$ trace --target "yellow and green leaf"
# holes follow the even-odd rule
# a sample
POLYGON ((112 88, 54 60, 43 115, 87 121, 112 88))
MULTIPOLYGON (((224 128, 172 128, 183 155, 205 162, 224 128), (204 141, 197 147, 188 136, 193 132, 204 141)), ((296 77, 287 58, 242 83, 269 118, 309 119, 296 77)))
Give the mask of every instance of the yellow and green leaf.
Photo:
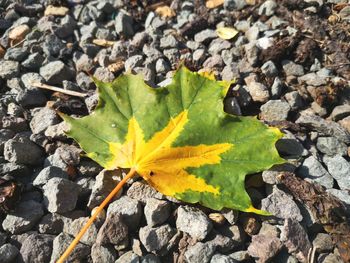
POLYGON ((283 134, 277 129, 268 127, 253 117, 232 116, 223 111, 223 100, 230 82, 220 82, 203 74, 192 72, 182 66, 176 73, 171 84, 167 87, 154 89, 148 86, 143 80, 141 76, 128 74, 119 77, 111 83, 105 83, 95 80, 99 93, 99 102, 95 110, 91 115, 78 119, 64 116, 65 121, 71 125, 68 135, 76 140, 89 157, 107 169, 124 168, 132 168, 150 184, 160 192, 190 203, 199 203, 210 208, 219 210, 225 207, 244 211, 265 214, 268 213, 254 208, 244 186, 245 175, 268 169, 272 165, 284 162, 275 149, 275 143, 283 134))

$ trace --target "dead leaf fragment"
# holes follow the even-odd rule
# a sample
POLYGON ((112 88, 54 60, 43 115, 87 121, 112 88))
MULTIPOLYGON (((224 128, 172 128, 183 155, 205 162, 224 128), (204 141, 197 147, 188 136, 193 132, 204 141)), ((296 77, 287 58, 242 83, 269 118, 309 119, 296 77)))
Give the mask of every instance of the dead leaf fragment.
POLYGON ((1 45, 0 47, 0 58, 3 58, 6 52, 6 51, 1 45))
POLYGON ((108 65, 108 67, 107 67, 110 72, 115 73, 121 71, 124 67, 124 62, 122 61, 118 61, 112 64, 108 65))
POLYGON ((172 9, 168 6, 164 5, 164 6, 157 7, 155 11, 157 14, 164 18, 170 18, 175 16, 176 15, 173 9, 172 9))
POLYGON ((49 5, 46 9, 44 13, 45 16, 50 16, 48 15, 57 16, 65 16, 69 11, 70 10, 66 7, 60 6, 62 7, 60 7, 49 5))
POLYGON ((216 28, 216 32, 219 37, 223 39, 228 40, 234 38, 238 33, 238 32, 235 28, 229 27, 221 27, 217 29, 216 28))
POLYGON ((9 38, 11 41, 11 46, 14 45, 19 42, 23 40, 28 33, 30 32, 30 28, 28 25, 24 24, 19 26, 18 26, 12 29, 9 33, 9 38))
POLYGON ((113 46, 115 42, 113 41, 111 41, 103 39, 95 39, 91 42, 94 42, 92 43, 99 46, 108 47, 113 46))
POLYGON ((224 2, 224 0, 209 0, 207 1, 206 2, 206 7, 211 9, 214 8, 215 8, 222 5, 224 2))

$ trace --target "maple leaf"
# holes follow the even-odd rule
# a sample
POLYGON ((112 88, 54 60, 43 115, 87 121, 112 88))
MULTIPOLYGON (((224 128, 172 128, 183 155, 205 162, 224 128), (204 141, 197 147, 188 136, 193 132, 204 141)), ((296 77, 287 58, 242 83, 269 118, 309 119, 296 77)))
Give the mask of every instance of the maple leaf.
POLYGON ((106 169, 125 168, 132 168, 151 185, 165 195, 172 196, 189 203, 198 203, 213 209, 220 210, 224 207, 262 214, 269 213, 254 208, 248 195, 245 190, 244 181, 246 175, 268 169, 273 165, 284 162, 275 149, 275 142, 283 135, 278 129, 268 127, 253 117, 232 116, 223 111, 223 100, 231 82, 215 81, 212 76, 192 72, 182 66, 176 73, 171 84, 167 87, 154 89, 145 84, 141 76, 128 74, 120 77, 111 83, 105 83, 95 80, 99 93, 99 102, 93 114, 79 119, 64 117, 71 127, 67 134, 78 142, 87 155, 106 169))

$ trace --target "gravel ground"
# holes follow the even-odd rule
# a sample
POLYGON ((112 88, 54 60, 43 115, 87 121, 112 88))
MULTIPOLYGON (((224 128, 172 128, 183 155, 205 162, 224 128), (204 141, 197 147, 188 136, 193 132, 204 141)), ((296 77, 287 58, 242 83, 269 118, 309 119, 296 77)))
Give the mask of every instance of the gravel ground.
POLYGON ((289 191, 278 183, 276 176, 282 171, 295 172, 298 177, 322 185, 327 191, 341 200, 350 215, 350 88, 350 3, 345 0, 228 0, 217 8, 207 9, 202 1, 163 1, 174 9, 174 17, 163 18, 155 12, 157 1, 85 0, 1 0, 0 5, 0 83, 0 175, 10 181, 0 181, 0 188, 8 190, 13 179, 23 186, 21 201, 15 205, 7 193, 2 191, 1 210, 15 209, 0 216, 0 262, 55 262, 87 219, 91 212, 112 189, 123 171, 103 171, 97 164, 82 156, 79 147, 64 135, 65 125, 54 110, 77 116, 89 114, 96 104, 95 86, 90 75, 107 82, 126 71, 141 73, 149 84, 155 87, 166 83, 182 61, 193 70, 205 69, 214 71, 219 79, 237 79, 237 83, 229 92, 225 101, 225 111, 240 115, 258 115, 262 121, 281 127, 286 136, 277 143, 278 150, 288 163, 247 178, 247 189, 256 206, 273 213, 276 217, 263 217, 230 210, 214 211, 195 205, 184 204, 157 192, 139 179, 126 186, 109 206, 105 214, 94 224, 70 257, 68 262, 188 262, 193 263, 268 262, 307 262, 309 252, 313 250, 314 262, 330 263, 344 262, 332 240, 306 206, 295 200, 289 191), (37 88, 32 81, 88 94, 84 99, 37 88), (219 26, 235 27, 240 32, 233 40, 224 40, 218 37, 214 29, 219 26))

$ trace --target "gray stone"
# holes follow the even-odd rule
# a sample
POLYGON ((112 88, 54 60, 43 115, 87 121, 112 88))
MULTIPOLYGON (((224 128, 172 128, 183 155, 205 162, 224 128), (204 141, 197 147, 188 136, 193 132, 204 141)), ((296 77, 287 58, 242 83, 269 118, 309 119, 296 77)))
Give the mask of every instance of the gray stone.
POLYGON ((224 65, 223 61, 220 55, 214 55, 205 60, 203 64, 203 68, 209 69, 220 68, 224 65))
POLYGON ((317 142, 316 146, 319 151, 325 154, 330 156, 339 155, 346 156, 347 154, 347 146, 346 144, 341 142, 334 137, 320 137, 317 140, 317 142))
POLYGON ((248 260, 250 257, 247 251, 236 251, 238 252, 231 253, 229 256, 235 260, 239 262, 242 262, 248 260))
POLYGON ((219 252, 225 253, 232 250, 235 247, 237 247, 237 242, 230 237, 225 236, 217 233, 215 233, 214 238, 206 242, 215 246, 216 247, 216 251, 221 251, 219 252))
POLYGON ((0 77, 4 79, 10 79, 19 75, 20 71, 19 62, 15 61, 7 60, 1 60, 0 63, 0 77))
POLYGON ((47 107, 42 107, 44 108, 39 108, 34 111, 33 112, 33 117, 30 123, 30 127, 33 133, 33 134, 37 134, 45 132, 46 129, 50 126, 59 123, 59 119, 55 111, 54 110, 47 107))
POLYGON ((142 49, 142 46, 144 46, 144 44, 150 40, 150 37, 148 33, 143 31, 141 32, 136 33, 130 43, 131 45, 136 47, 137 48, 142 49))
POLYGON ((213 227, 211 222, 208 218, 207 215, 200 210, 199 209, 187 206, 180 206, 177 211, 177 216, 176 225, 179 230, 187 233, 193 238, 198 240, 202 240, 206 237, 213 227))
POLYGON ((52 234, 57 235, 63 231, 64 222, 63 217, 55 213, 53 214, 50 213, 46 215, 42 217, 42 218, 38 224, 38 229, 39 233, 46 234, 52 234))
POLYGON ((45 59, 39 52, 35 52, 37 53, 33 53, 28 56, 27 59, 22 62, 21 65, 29 70, 38 70, 43 63, 45 59))
POLYGON ((196 263, 209 263, 215 251, 215 246, 210 243, 206 243, 198 242, 195 245, 188 248, 184 255, 187 262, 196 263))
POLYGON ((228 114, 238 115, 242 115, 241 109, 237 100, 235 97, 227 97, 224 101, 224 108, 225 112, 230 113, 228 114))
POLYGON ((230 11, 237 10, 242 10, 245 6, 246 8, 247 4, 245 0, 225 0, 224 3, 224 8, 230 11))
POLYGON ((215 38, 217 39, 212 40, 209 46, 208 52, 213 55, 221 53, 223 50, 227 50, 231 48, 231 43, 229 41, 219 38, 215 38))
POLYGON ((121 34, 127 37, 130 37, 134 35, 133 22, 133 18, 127 14, 128 13, 121 9, 118 12, 116 17, 115 18, 115 29, 118 34, 121 34))
POLYGON ((27 122, 24 118, 11 116, 5 116, 2 118, 2 122, 0 125, 5 129, 9 129, 13 131, 18 133, 23 131, 27 131, 28 130, 28 126, 27 122))
POLYGON ((318 86, 325 85, 327 83, 326 79, 320 76, 313 72, 306 74, 298 78, 298 81, 301 82, 306 83, 308 85, 316 87, 318 86))
POLYGON ((140 220, 142 214, 142 210, 141 203, 138 201, 131 198, 127 196, 123 196, 118 199, 110 204, 107 211, 107 216, 111 214, 117 214, 121 216, 123 221, 124 221, 131 230, 135 230, 138 228, 140 220))
POLYGON ((71 80, 75 75, 74 71, 67 67, 63 62, 59 61, 53 61, 45 65, 40 68, 40 75, 43 76, 47 83, 55 85, 56 84, 60 84, 64 80, 71 80))
POLYGON ((260 31, 258 27, 257 26, 253 26, 249 28, 245 33, 246 38, 250 41, 248 42, 253 42, 258 39, 260 31))
POLYGON ((264 84, 257 82, 253 81, 246 85, 249 93, 254 101, 258 102, 262 102, 264 103, 268 101, 270 96, 269 95, 269 91, 267 88, 264 84))
POLYGON ((3 229, 13 234, 17 234, 25 232, 31 230, 33 227, 40 219, 44 214, 44 212, 41 203, 36 202, 32 200, 23 201, 18 204, 14 212, 10 214, 8 214, 2 224, 3 229))
POLYGON ((5 244, 8 237, 8 234, 4 232, 0 232, 0 247, 4 245, 5 244))
POLYGON ((155 69, 157 73, 165 73, 169 71, 171 67, 170 66, 169 64, 165 59, 161 58, 156 61, 155 69))
POLYGON ((33 183, 34 186, 41 187, 48 182, 51 178, 55 178, 56 177, 61 178, 68 179, 68 174, 60 168, 58 167, 52 166, 48 166, 50 167, 43 168, 38 174, 34 180, 33 183))
POLYGON ((164 49, 167 48, 176 48, 178 46, 178 42, 176 38, 171 34, 170 34, 166 36, 165 36, 160 39, 160 48, 164 49))
POLYGON ((335 107, 330 115, 330 116, 334 121, 338 121, 345 118, 346 117, 350 115, 350 105, 346 104, 344 105, 340 105, 335 107))
POLYGON ((272 61, 268 60, 270 61, 265 62, 261 67, 262 73, 265 74, 266 77, 273 77, 277 76, 278 72, 278 71, 275 65, 272 61))
POLYGON ((146 255, 141 258, 141 262, 139 263, 161 263, 161 262, 158 256, 157 256, 153 254, 150 254, 146 255))
POLYGON ((287 60, 283 60, 282 63, 283 70, 284 70, 286 75, 289 76, 300 76, 304 75, 304 70, 302 65, 297 64, 292 61, 287 60))
POLYGON ((56 177, 51 179, 43 186, 44 194, 44 203, 48 211, 52 213, 63 213, 71 211, 75 208, 80 188, 77 184, 66 179, 56 177))
POLYGON ((303 163, 299 168, 297 173, 307 180, 318 183, 327 188, 332 188, 333 186, 333 178, 321 164, 314 156, 309 156, 311 157, 306 158, 303 163))
POLYGON ((323 160, 327 167, 328 171, 338 183, 340 189, 345 190, 349 190, 350 188, 350 179, 349 175, 350 169, 350 163, 346 159, 339 155, 335 155, 337 156, 330 157, 324 156, 323 160))
POLYGON ((151 62, 155 61, 160 58, 163 57, 163 54, 157 49, 152 46, 146 44, 146 45, 143 46, 142 51, 147 57, 149 62, 151 62))
POLYGON ((298 207, 296 203, 294 202, 292 197, 281 190, 274 186, 273 191, 269 196, 262 200, 262 210, 265 210, 271 213, 277 217, 285 219, 288 218, 292 218, 293 220, 302 221, 303 218, 298 207))
POLYGON ((83 53, 79 52, 75 52, 73 55, 73 60, 75 64, 75 68, 77 72, 84 71, 89 72, 92 68, 93 70, 93 60, 87 55, 83 53))
POLYGON ((127 192, 127 196, 133 199, 137 200, 142 203, 145 204, 148 198, 164 199, 166 197, 165 196, 158 192, 152 187, 148 184, 142 181, 135 181, 129 188, 127 192))
POLYGON ((350 141, 350 133, 344 128, 339 124, 331 121, 327 121, 317 115, 311 114, 308 112, 301 112, 301 115, 296 121, 297 124, 308 127, 322 135, 327 136, 333 136, 337 138, 339 140, 349 145, 350 141))
POLYGON ((260 115, 263 120, 268 121, 282 121, 287 119, 290 108, 289 104, 287 102, 279 100, 269 100, 267 103, 263 104, 260 108, 261 112, 260 115))
POLYGON ((218 254, 214 254, 211 259, 210 262, 211 263, 236 263, 236 261, 232 258, 226 255, 218 254))
POLYGON ((217 38, 217 35, 215 30, 210 29, 206 29, 194 35, 194 40, 199 43, 207 44, 210 40, 217 38))
POLYGON ((107 246, 103 246, 96 244, 94 244, 91 249, 91 258, 93 263, 106 263, 115 262, 117 258, 117 256, 114 248, 107 246))
POLYGON ((32 165, 36 165, 42 162, 42 158, 43 151, 36 144, 31 141, 26 137, 16 137, 9 140, 4 144, 4 158, 8 161, 14 163, 32 165))
POLYGON ((285 98, 289 104, 292 110, 295 110, 300 108, 304 106, 303 100, 298 91, 293 91, 285 94, 285 98))
MULTIPOLYGON (((251 66, 252 67, 253 67, 257 64, 258 60, 258 54, 259 50, 254 41, 251 42, 243 46, 246 58, 248 63, 249 69, 250 73, 252 70, 251 66)), ((242 65, 240 71, 243 72, 245 71, 241 69, 243 68, 242 65)), ((243 63, 244 60, 243 59, 241 63, 243 63)))
POLYGON ((3 245, 0 248, 0 262, 9 262, 9 263, 14 261, 19 253, 19 251, 17 247, 11 244, 8 243, 3 245))
POLYGON ((47 128, 44 133, 46 137, 47 137, 52 140, 66 140, 67 138, 65 131, 68 131, 69 129, 69 124, 63 121, 64 122, 57 123, 59 124, 52 125, 48 127, 47 128))
POLYGON ((101 81, 106 82, 112 82, 114 79, 115 78, 112 72, 110 72, 107 68, 103 67, 99 67, 95 70, 94 75, 94 77, 101 81))
POLYGON ((12 130, 8 129, 0 129, 0 155, 3 155, 4 146, 7 141, 11 139, 15 136, 15 134, 12 130))
POLYGON ((325 257, 324 258, 322 261, 322 263, 342 263, 344 262, 340 257, 339 255, 336 255, 332 253, 329 254, 325 257))
POLYGON ((283 88, 284 88, 284 84, 283 83, 280 79, 281 78, 276 77, 274 80, 274 81, 271 87, 271 97, 274 99, 279 98, 281 96, 283 88))
POLYGON ((125 71, 130 71, 136 67, 138 67, 142 65, 143 59, 142 55, 136 55, 129 57, 125 62, 125 71))
POLYGON ((259 235, 269 236, 279 238, 280 236, 280 230, 277 226, 269 224, 268 222, 263 222, 258 234, 259 235))
POLYGON ((20 47, 16 48, 11 48, 7 49, 6 53, 4 57, 5 60, 11 60, 20 62, 24 60, 28 55, 28 52, 20 47))
POLYGON ((96 243, 100 245, 107 245, 112 244, 119 247, 119 248, 123 248, 125 249, 128 245, 129 241, 128 234, 129 234, 127 225, 124 223, 120 215, 116 214, 111 214, 107 216, 107 217, 101 228, 99 229, 96 240, 96 243))
POLYGON ((294 172, 296 168, 295 167, 295 166, 288 163, 284 163, 286 164, 276 165, 269 169, 262 172, 262 178, 265 183, 270 184, 276 184, 278 183, 277 176, 282 172, 294 172))
POLYGON ((47 56, 58 56, 62 49, 63 50, 65 48, 65 44, 63 43, 61 39, 60 39, 54 34, 48 34, 45 36, 45 40, 42 47, 44 52, 47 56))
MULTIPOLYGON (((70 235, 71 236, 77 236, 79 232, 89 219, 88 217, 81 217, 74 220, 70 220, 66 221, 69 223, 64 223, 63 232, 70 235)), ((89 246, 92 246, 95 242, 96 241, 97 243, 97 236, 98 230, 95 224, 92 224, 85 233, 80 240, 80 242, 89 246)))
POLYGON ((281 240, 287 248, 289 253, 293 254, 299 261, 303 262, 307 262, 309 252, 312 247, 306 232, 302 226, 295 220, 290 219, 286 219, 283 226, 281 234, 281 240))
POLYGON ((275 12, 276 7, 277 9, 277 3, 275 1, 271 0, 268 0, 261 4, 258 11, 259 16, 260 15, 267 16, 272 16, 275 12))
POLYGON ((348 190, 329 189, 328 189, 327 188, 327 192, 333 195, 343 202, 345 203, 345 205, 349 208, 347 209, 350 213, 350 192, 349 194, 348 190))
POLYGON ((201 63, 205 60, 206 56, 206 52, 205 49, 201 48, 200 48, 196 50, 195 50, 192 55, 193 59, 194 62, 201 63))
POLYGON ((307 151, 295 136, 291 133, 287 131, 286 130, 286 134, 281 139, 276 142, 276 147, 278 151, 283 157, 290 158, 295 158, 295 159, 299 158, 304 155, 307 155, 307 151))
POLYGON ((163 250, 166 249, 167 246, 172 237, 176 234, 176 229, 173 228, 169 225, 168 224, 157 227, 146 226, 141 228, 139 232, 139 237, 141 242, 148 252, 164 254, 163 250))
POLYGON ((331 236, 327 234, 323 233, 318 233, 312 243, 313 247, 317 249, 315 250, 319 253, 325 252, 329 252, 333 251, 334 245, 331 236))
POLYGON ((95 85, 92 79, 87 74, 83 72, 79 72, 76 76, 76 80, 77 84, 81 89, 85 91, 94 89, 95 87, 95 85))
POLYGON ((253 235, 252 237, 252 241, 249 246, 247 252, 248 250, 249 255, 257 259, 256 262, 267 262, 277 255, 277 253, 281 250, 282 246, 282 244, 279 238, 265 235, 259 235, 261 234, 257 235, 253 235))
POLYGON ((140 261, 140 257, 132 251, 129 251, 125 253, 116 260, 115 263, 139 263, 140 261))
MULTIPOLYGON (((69 245, 73 240, 73 238, 67 234, 63 233, 61 233, 54 239, 53 244, 52 253, 50 263, 55 263, 64 252, 69 245)), ((87 260, 88 255, 89 257, 91 251, 90 247, 79 242, 73 251, 67 259, 68 262, 86 262, 87 260)))
POLYGON ((36 263, 49 262, 51 257, 52 249, 52 247, 54 236, 50 235, 36 234, 32 234, 27 237, 22 244, 20 249, 20 253, 24 262, 27 263, 36 263))
POLYGON ((170 48, 172 49, 165 49, 163 52, 165 57, 169 60, 171 64, 174 64, 179 61, 180 57, 181 53, 180 55, 179 49, 175 48, 170 48))
POLYGON ((151 226, 159 225, 165 222, 170 215, 171 209, 171 205, 168 201, 155 199, 156 198, 148 198, 146 202, 145 209, 144 207, 144 212, 146 219, 148 225, 151 226))
POLYGON ((23 89, 25 90, 20 90, 16 96, 16 100, 20 106, 21 105, 24 108, 29 108, 43 106, 45 105, 47 99, 46 98, 42 91, 38 89, 23 89))
POLYGON ((44 162, 44 167, 52 166, 56 166, 67 172, 70 167, 73 166, 77 166, 79 163, 81 150, 75 146, 73 145, 64 145, 58 148, 57 148, 54 154, 47 157, 44 162))
POLYGON ((230 81, 236 79, 238 79, 240 74, 239 71, 237 64, 234 64, 230 65, 226 65, 222 71, 221 73, 222 79, 223 80, 230 81))

